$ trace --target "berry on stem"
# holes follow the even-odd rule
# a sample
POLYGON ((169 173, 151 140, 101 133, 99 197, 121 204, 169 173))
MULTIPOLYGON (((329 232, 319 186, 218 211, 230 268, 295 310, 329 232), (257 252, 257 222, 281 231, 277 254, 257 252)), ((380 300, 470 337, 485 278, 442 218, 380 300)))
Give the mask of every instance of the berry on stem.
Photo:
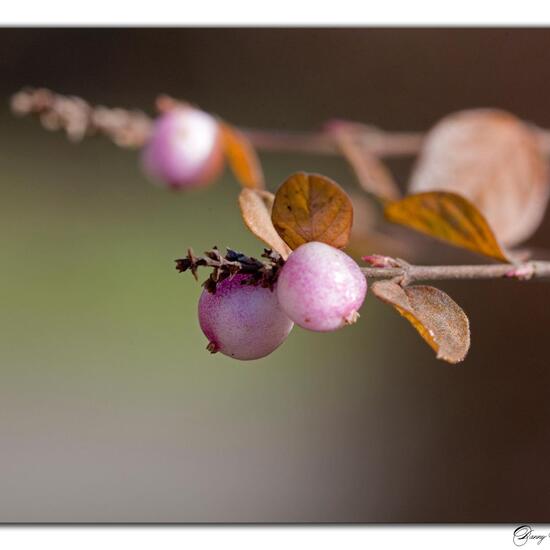
POLYGON ((200 110, 189 107, 177 107, 156 119, 150 138, 143 150, 142 157, 142 164, 145 171, 152 179, 170 187, 178 189, 184 189, 204 186, 214 180, 220 172, 223 166, 223 153, 220 130, 217 121, 210 115, 200 110))
POLYGON ((198 308, 199 320, 202 331, 209 340, 208 349, 212 352, 219 352, 235 359, 246 360, 258 359, 270 354, 285 340, 293 327, 293 323, 282 310, 279 305, 276 292, 258 285, 242 284, 251 276, 238 274, 218 283, 214 294, 205 289, 200 298, 198 308))
POLYGON ((355 261, 343 252, 329 245, 319 242, 309 242, 298 247, 289 257, 279 275, 276 289, 281 308, 297 325, 310 330, 322 332, 334 331, 357 320, 359 310, 365 298, 367 287, 366 279, 355 261))

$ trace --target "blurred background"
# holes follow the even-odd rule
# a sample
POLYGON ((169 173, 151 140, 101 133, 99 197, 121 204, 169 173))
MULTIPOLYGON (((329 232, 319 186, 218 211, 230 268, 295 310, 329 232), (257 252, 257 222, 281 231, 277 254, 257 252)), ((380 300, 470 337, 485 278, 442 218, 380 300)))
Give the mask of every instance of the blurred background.
MULTIPOLYGON (((388 307, 368 296, 359 323, 339 332, 322 335, 295 329, 285 344, 267 359, 240 363, 208 352, 195 315, 200 286, 189 276, 176 274, 173 261, 191 245, 198 252, 215 244, 257 254, 262 246, 243 226, 236 203, 238 187, 229 172, 214 186, 189 194, 176 194, 151 185, 140 172, 137 153, 119 150, 101 137, 74 146, 60 133, 46 133, 34 119, 17 119, 9 113, 8 97, 23 85, 42 86, 111 106, 137 107, 152 113, 155 96, 162 92, 186 99, 241 126, 310 129, 335 116, 375 124, 389 130, 425 130, 450 111, 473 107, 500 107, 543 127, 550 127, 550 29, 5 29, 0 29, 0 251, 0 522, 550 522, 550 430, 549 287, 543 283, 515 284, 505 281, 444 283, 440 285, 469 313, 473 346, 465 362, 455 367, 438 361, 407 322, 388 307)), ((272 190, 292 171, 324 172, 352 190, 355 177, 342 160, 309 156, 261 155, 272 190)), ((549 215, 528 244, 550 249, 549 215)), ((403 186, 407 181, 411 159, 389 164, 403 186)))

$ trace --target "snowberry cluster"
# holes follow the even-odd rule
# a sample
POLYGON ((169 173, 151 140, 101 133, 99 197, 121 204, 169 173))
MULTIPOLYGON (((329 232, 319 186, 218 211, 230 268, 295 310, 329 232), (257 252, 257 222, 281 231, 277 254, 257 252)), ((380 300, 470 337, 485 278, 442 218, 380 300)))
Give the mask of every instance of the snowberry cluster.
MULTIPOLYGON (((47 130, 64 130, 71 141, 79 141, 87 136, 104 135, 119 147, 141 149, 142 167, 149 177, 161 186, 181 190, 205 187, 219 177, 226 162, 241 187, 237 204, 246 227, 268 247, 260 261, 229 249, 224 256, 215 248, 198 259, 190 250, 186 258, 177 261, 178 271, 190 271, 196 277, 199 266, 212 268, 198 305, 200 325, 209 342, 208 349, 243 361, 267 356, 285 340, 295 324, 312 331, 329 332, 355 322, 367 292, 366 276, 375 280, 370 292, 405 317, 442 360, 454 364, 464 360, 470 345, 469 321, 463 310, 443 290, 414 281, 512 278, 521 280, 550 278, 550 262, 534 260, 509 248, 526 240, 540 224, 550 195, 548 153, 550 131, 528 126, 511 114, 493 109, 466 110, 445 117, 427 135, 391 133, 353 122, 331 121, 320 133, 243 130, 188 104, 164 95, 156 98, 157 118, 140 111, 93 106, 81 98, 61 95, 46 89, 25 88, 11 98, 12 111, 18 115, 36 115, 47 130), (361 257, 370 267, 362 269, 341 250, 350 243, 354 214, 353 201, 337 183, 320 174, 297 172, 285 179, 274 193, 269 192, 255 145, 268 150, 342 154, 354 170, 361 185, 377 201, 386 220, 497 261, 501 265, 415 266, 396 258, 372 254, 361 257), (419 153, 405 196, 379 157, 419 153)), ((378 216, 367 209, 369 240, 401 250, 400 243, 378 226, 378 216)))
POLYGON ((231 251, 222 259, 217 251, 208 253, 207 259, 190 257, 177 261, 179 271, 194 270, 200 265, 213 267, 214 285, 211 275, 199 300, 198 313, 201 329, 209 341, 208 349, 241 360, 259 359, 271 353, 287 338, 295 323, 305 329, 321 332, 333 331, 356 321, 367 291, 367 282, 358 265, 344 252, 321 242, 308 242, 293 251, 286 262, 268 255, 271 261, 266 264, 231 251), (257 276, 263 269, 263 276, 257 276))
MULTIPOLYGON (((342 251, 322 242, 307 242, 292 252, 286 262, 269 257, 268 265, 231 251, 223 259, 215 249, 202 259, 190 257, 177 262, 179 271, 190 269, 195 273, 198 266, 211 266, 214 272, 205 283, 198 307, 200 327, 209 341, 208 349, 241 360, 258 359, 271 353, 286 339, 295 324, 309 330, 322 332, 333 331, 355 322, 366 293, 367 283, 357 264, 342 251)), ((218 176, 223 164, 223 148, 218 122, 210 115, 186 105, 168 111, 156 120, 150 138, 143 151, 143 165, 146 172, 155 180, 170 187, 181 189, 206 185, 218 176)))

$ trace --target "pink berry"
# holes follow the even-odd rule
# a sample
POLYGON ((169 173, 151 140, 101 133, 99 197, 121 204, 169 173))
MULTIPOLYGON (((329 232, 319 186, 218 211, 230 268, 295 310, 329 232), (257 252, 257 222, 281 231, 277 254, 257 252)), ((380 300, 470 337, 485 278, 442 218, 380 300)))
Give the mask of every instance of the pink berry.
POLYGON ((205 290, 200 297, 198 309, 201 329, 209 341, 208 349, 213 352, 219 352, 233 358, 243 360, 259 359, 273 352, 287 337, 293 326, 293 322, 284 314, 279 305, 276 292, 259 286, 241 284, 248 276, 239 274, 218 284, 215 295, 205 290))
POLYGON ((365 278, 356 262, 342 251, 321 242, 309 242, 298 247, 289 257, 281 271, 277 283, 277 295, 282 309, 297 325, 310 330, 323 332, 336 330, 357 320, 358 312, 366 296, 367 284, 365 278))
POLYGON ((223 154, 219 126, 215 119, 207 113, 193 108, 181 107, 168 112, 160 116, 154 124, 151 136, 143 151, 142 158, 143 167, 147 174, 153 179, 171 187, 179 189, 204 186, 213 180, 220 172, 223 165, 223 154))

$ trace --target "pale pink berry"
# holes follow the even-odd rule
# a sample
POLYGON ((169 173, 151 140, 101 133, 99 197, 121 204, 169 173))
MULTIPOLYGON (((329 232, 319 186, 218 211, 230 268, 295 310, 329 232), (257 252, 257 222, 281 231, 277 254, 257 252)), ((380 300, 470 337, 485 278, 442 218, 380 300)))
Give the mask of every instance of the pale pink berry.
POLYGON ((258 359, 270 354, 285 340, 293 327, 293 323, 280 308, 275 291, 255 285, 242 285, 247 276, 239 274, 218 284, 215 294, 204 290, 200 298, 198 308, 200 327, 209 341, 208 348, 211 352, 219 352, 235 359, 246 360, 258 359))
POLYGON ((172 110, 162 115, 155 121, 150 138, 142 153, 142 162, 144 170, 152 179, 161 184, 178 189, 190 188, 203 186, 213 181, 220 172, 223 166, 223 155, 220 130, 217 121, 210 115, 202 111, 188 107, 180 107, 172 110))
POLYGON ((292 252, 281 271, 277 283, 277 295, 282 309, 297 325, 310 330, 323 332, 335 330, 356 321, 359 309, 363 303, 367 288, 366 280, 356 262, 342 251, 321 242, 310 242, 302 245, 292 252))

